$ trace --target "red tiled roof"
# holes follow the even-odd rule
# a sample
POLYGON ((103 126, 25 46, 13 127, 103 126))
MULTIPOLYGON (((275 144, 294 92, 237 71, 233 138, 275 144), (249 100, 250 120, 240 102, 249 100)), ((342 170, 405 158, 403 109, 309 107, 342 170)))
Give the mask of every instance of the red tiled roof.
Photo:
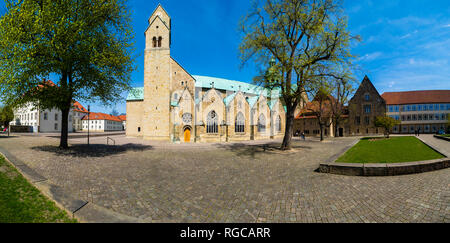
POLYGON ((126 115, 119 115, 121 116, 116 116, 122 121, 126 121, 126 115))
POLYGON ((91 112, 88 118, 88 115, 85 116, 81 119, 84 120, 106 120, 113 121, 122 122, 118 117, 103 113, 97 113, 91 112))
POLYGON ((431 90, 427 91, 419 91, 397 92, 386 92, 381 95, 384 100, 385 100, 387 105, 417 104, 438 103, 450 103, 450 90, 431 90))
POLYGON ((79 112, 88 113, 87 109, 84 108, 79 102, 75 101, 73 105, 73 110, 79 112))
POLYGON ((56 86, 56 84, 50 80, 43 80, 41 85, 40 83, 38 86, 39 87, 43 87, 44 85, 55 86, 56 86))
MULTIPOLYGON (((320 107, 319 103, 318 102, 314 100, 314 101, 306 103, 295 119, 312 118, 316 118, 315 111, 319 111, 320 107)), ((325 100, 322 104, 322 111, 324 115, 332 113, 331 112, 331 103, 329 100, 325 100)))

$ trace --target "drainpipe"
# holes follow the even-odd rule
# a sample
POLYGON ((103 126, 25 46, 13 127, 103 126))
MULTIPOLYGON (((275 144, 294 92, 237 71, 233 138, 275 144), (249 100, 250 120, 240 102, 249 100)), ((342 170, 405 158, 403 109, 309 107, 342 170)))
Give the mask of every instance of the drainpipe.
POLYGON ((195 104, 195 92, 194 95, 194 115, 193 124, 194 128, 193 126, 194 138, 194 143, 198 142, 197 141, 197 135, 196 131, 197 123, 197 104, 195 104))

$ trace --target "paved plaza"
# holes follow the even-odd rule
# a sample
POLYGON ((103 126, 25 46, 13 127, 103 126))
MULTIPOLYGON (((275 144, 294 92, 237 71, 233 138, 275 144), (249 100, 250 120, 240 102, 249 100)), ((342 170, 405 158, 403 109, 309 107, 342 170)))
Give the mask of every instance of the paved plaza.
MULTIPOLYGON (((450 222, 450 169, 420 174, 391 177, 355 177, 316 173, 320 163, 327 160, 357 139, 353 138, 330 139, 324 142, 313 139, 294 141, 293 151, 281 152, 275 148, 281 141, 263 141, 232 144, 175 144, 159 143, 126 138, 122 135, 112 136, 117 146, 107 146, 106 137, 91 137, 92 146, 87 147, 85 138, 74 138, 69 141, 73 148, 63 152, 55 147, 59 144, 59 139, 43 136, 16 136, 9 138, 0 135, 0 148, 26 163, 31 168, 74 197, 119 213, 147 222, 375 222, 450 222)), ((423 136, 423 140, 435 138, 423 136)))

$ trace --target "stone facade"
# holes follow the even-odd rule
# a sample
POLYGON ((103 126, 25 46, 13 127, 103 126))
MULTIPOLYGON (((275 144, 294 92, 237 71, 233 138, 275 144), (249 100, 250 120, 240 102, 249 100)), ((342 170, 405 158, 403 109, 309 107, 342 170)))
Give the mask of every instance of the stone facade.
POLYGON ((376 128, 374 124, 375 118, 378 116, 386 116, 386 104, 385 100, 381 97, 377 90, 366 75, 360 86, 353 97, 349 102, 349 110, 348 129, 349 135, 382 135, 385 131, 381 128, 376 128))
POLYGON ((178 142, 220 142, 275 138, 283 137, 285 129, 285 109, 280 99, 279 92, 266 90, 260 87, 243 82, 200 76, 195 76, 188 73, 170 54, 171 42, 171 19, 165 10, 159 5, 149 19, 149 26, 145 32, 146 44, 145 54, 144 87, 135 89, 131 91, 127 100, 127 123, 126 135, 132 137, 141 137, 145 139, 178 142))

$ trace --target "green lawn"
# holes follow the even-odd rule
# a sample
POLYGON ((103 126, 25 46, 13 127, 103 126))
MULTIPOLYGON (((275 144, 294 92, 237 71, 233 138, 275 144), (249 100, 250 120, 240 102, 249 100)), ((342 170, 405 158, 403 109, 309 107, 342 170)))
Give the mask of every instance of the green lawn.
POLYGON ((423 143, 418 139, 414 137, 392 137, 389 139, 377 139, 365 138, 349 150, 341 157, 336 162, 355 163, 393 163, 408 162, 430 160, 442 158, 444 157, 423 143))
POLYGON ((61 222, 66 223, 73 223, 77 222, 76 220, 71 218, 67 213, 56 206, 55 203, 46 198, 40 191, 33 186, 13 167, 0 155, 0 223, 57 223, 61 222))

